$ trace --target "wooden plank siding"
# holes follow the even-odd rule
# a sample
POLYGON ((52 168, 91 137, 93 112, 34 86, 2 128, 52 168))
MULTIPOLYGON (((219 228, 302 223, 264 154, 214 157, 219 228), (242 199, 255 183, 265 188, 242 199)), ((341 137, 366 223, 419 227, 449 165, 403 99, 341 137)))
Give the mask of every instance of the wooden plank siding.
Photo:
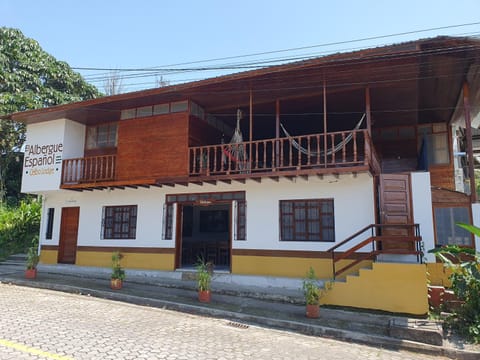
POLYGON ((188 146, 188 113, 176 113, 172 114, 160 115, 141 119, 123 120, 119 122, 118 133, 116 181, 120 181, 144 178, 159 177, 179 177, 188 175, 188 154, 186 150, 188 146))
POLYGON ((455 191, 455 185, 454 170, 453 161, 449 164, 445 165, 434 165, 430 166, 429 170, 430 174, 431 184, 434 187, 442 188, 450 190, 455 191))

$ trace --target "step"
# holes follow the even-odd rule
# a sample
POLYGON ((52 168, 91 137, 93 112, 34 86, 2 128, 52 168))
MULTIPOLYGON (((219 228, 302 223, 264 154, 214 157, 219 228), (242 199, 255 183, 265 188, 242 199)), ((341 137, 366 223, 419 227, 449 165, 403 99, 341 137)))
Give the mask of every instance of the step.
POLYGON ((27 254, 13 254, 8 257, 7 260, 17 261, 21 261, 26 262, 27 258, 27 254))
POLYGON ((419 319, 392 319, 389 325, 389 336, 411 341, 440 346, 443 344, 443 329, 439 323, 427 320, 419 319))

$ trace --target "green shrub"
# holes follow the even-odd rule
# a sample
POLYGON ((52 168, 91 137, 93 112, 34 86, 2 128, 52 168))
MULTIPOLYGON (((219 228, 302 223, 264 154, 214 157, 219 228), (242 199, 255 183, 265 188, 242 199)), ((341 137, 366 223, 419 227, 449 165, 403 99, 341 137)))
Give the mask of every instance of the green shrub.
POLYGON ((196 264, 198 290, 201 291, 206 291, 210 290, 212 277, 210 263, 205 262, 205 260, 201 258, 199 258, 196 264))
MULTIPOLYGON (((442 248, 431 251, 448 267, 452 270, 452 274, 450 278, 452 285, 451 287, 454 293, 462 303, 459 307, 455 309, 451 317, 447 320, 447 324, 453 329, 457 331, 468 340, 480 344, 480 254, 471 248, 463 248, 456 246, 447 246, 442 248)), ((480 228, 466 224, 457 224, 457 225, 480 237, 480 228)))
POLYGON ((112 270, 111 279, 125 280, 125 271, 122 267, 121 264, 121 260, 124 256, 118 251, 117 251, 112 254, 112 266, 111 264, 112 270))
POLYGON ((25 252, 31 247, 38 246, 38 236, 40 223, 41 203, 34 199, 23 201, 17 206, 11 207, 6 205, 0 206, 0 258, 4 258, 14 253, 25 252))

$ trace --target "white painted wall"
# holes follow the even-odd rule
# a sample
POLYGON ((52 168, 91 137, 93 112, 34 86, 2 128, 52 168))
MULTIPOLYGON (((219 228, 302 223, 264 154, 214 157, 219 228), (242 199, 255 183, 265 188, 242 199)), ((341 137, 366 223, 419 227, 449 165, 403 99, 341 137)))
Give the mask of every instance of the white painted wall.
POLYGON ((414 223, 418 223, 420 226, 420 233, 423 241, 426 261, 431 262, 435 262, 435 256, 427 252, 435 247, 434 228, 432 202, 430 176, 430 172, 413 172, 411 175, 411 180, 412 200, 414 223))
POLYGON ((60 119, 52 121, 28 125, 26 134, 25 153, 22 176, 22 186, 21 191, 26 193, 50 190, 55 190, 59 188, 61 179, 62 164, 65 123, 65 119, 60 119), (29 149, 36 148, 40 148, 53 145, 57 146, 61 144, 62 151, 58 151, 53 153, 46 149, 45 154, 34 154, 30 153, 29 149), (45 157, 49 158, 53 156, 55 159, 53 163, 46 165, 40 165, 31 163, 41 161, 45 157))
MULTIPOLYGON (((338 178, 326 176, 322 179, 313 176, 307 181, 299 178, 294 181, 282 179, 278 182, 266 179, 259 183, 250 180, 244 184, 238 183, 197 186, 193 184, 186 187, 138 189, 119 189, 88 192, 57 191, 45 193, 45 209, 55 207, 53 240, 45 240, 45 233, 41 233, 41 243, 47 245, 58 245, 60 224, 61 207, 80 206, 78 246, 166 247, 175 248, 175 240, 162 240, 163 208, 166 194, 196 193, 222 191, 246 191, 247 207, 247 241, 233 241, 233 248, 243 249, 310 250, 325 251, 335 243, 303 242, 279 242, 279 200, 319 198, 334 198, 336 241, 339 242, 374 221, 373 179, 368 174, 360 174, 355 178, 351 175, 342 175, 338 178), (101 239, 102 207, 112 205, 134 205, 138 204, 137 225, 137 235, 135 240, 117 240, 101 239)), ((358 238, 358 242, 368 237, 369 233, 358 238)), ((45 215, 42 219, 42 228, 47 220, 45 215)))
POLYGON ((84 152, 85 136, 86 126, 80 123, 72 121, 67 119, 65 121, 64 144, 63 155, 63 159, 69 159, 82 157, 84 156, 84 152))
POLYGON ((33 124, 27 126, 25 149, 25 156, 22 175, 22 192, 29 193, 36 193, 45 191, 58 190, 61 182, 62 164, 62 160, 70 158, 83 157, 84 152, 85 130, 85 126, 79 123, 66 119, 59 119, 51 121, 33 124), (44 148, 44 153, 32 153, 28 150, 33 148, 40 149, 44 148), (43 161, 47 157, 48 164, 38 164, 38 161, 43 161), (58 147, 55 152, 50 151, 52 145, 58 147), (48 159, 53 156, 54 160, 50 162, 48 159))

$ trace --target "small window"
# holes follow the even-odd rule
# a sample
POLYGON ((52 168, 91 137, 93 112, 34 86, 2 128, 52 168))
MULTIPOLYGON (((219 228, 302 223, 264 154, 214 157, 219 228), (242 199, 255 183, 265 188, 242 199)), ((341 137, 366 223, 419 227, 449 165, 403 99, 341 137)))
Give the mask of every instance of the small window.
POLYGON ((280 235, 282 241, 310 241, 335 242, 334 219, 334 204, 333 199, 310 199, 308 200, 284 200, 280 201, 280 235))
POLYGON ((237 217, 236 222, 237 220, 236 229, 236 240, 246 240, 246 201, 237 201, 237 217))
POLYGON ((426 151, 427 158, 430 165, 436 165, 449 164, 450 162, 449 144, 448 135, 446 124, 429 124, 420 126, 418 127, 418 147, 419 151, 426 151))
POLYGON ((467 207, 437 207, 434 209, 436 238, 436 244, 441 246, 448 245, 454 245, 472 247, 473 243, 472 235, 466 230, 456 225, 457 222, 467 223, 471 223, 469 208, 467 207))
POLYGON ((97 126, 91 126, 87 128, 86 149, 91 150, 91 149, 106 148, 113 148, 117 146, 117 123, 111 123, 97 126))
POLYGON ((180 101, 178 102, 172 102, 171 105, 171 112, 184 112, 188 110, 188 101, 180 101))
POLYGON ((103 239, 136 239, 137 205, 131 205, 129 206, 108 206, 104 207, 103 230, 103 239))
POLYGON ((52 239, 53 234, 53 230, 54 212, 55 208, 48 208, 47 217, 46 235, 45 238, 48 239, 52 239))
POLYGON ((173 204, 171 203, 166 203, 164 207, 163 228, 163 240, 171 240, 173 237, 173 204))
POLYGON ((137 117, 145 117, 152 116, 152 106, 143 106, 145 107, 141 107, 137 108, 137 117))
POLYGON ((153 110, 153 114, 155 115, 168 114, 170 110, 169 105, 169 103, 165 103, 167 104, 159 104, 154 106, 153 110))
POLYGON ((134 108, 132 109, 126 109, 121 111, 121 120, 132 119, 136 117, 136 109, 134 108))

